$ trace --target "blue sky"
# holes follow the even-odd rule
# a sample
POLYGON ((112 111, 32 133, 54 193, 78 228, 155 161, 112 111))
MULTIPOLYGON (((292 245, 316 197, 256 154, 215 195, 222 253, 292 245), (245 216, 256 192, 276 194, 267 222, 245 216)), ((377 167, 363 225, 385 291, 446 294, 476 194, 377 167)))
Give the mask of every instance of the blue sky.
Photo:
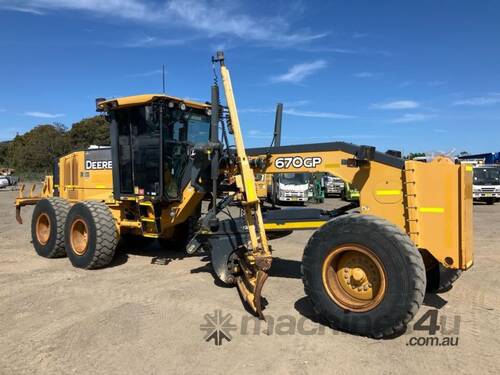
POLYGON ((102 0, 0 0, 0 140, 8 139, 39 124, 57 121, 68 126, 82 118, 94 115, 94 98, 161 92, 161 64, 167 66, 167 92, 177 96, 208 100, 213 77, 210 58, 216 49, 224 49, 230 69, 247 146, 268 145, 272 134, 275 104, 280 101, 285 104, 283 144, 311 143, 340 140, 409 152, 487 152, 500 150, 500 1, 423 0, 415 1, 314 1, 102 0))

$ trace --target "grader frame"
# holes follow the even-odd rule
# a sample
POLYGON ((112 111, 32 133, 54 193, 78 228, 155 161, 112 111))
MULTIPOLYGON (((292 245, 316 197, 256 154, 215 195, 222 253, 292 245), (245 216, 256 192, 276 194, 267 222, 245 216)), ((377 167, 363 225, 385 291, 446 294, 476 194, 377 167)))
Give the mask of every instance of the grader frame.
MULTIPOLYGON (((62 157, 56 166, 54 176, 47 176, 41 195, 25 197, 22 189, 16 201, 16 217, 21 224, 21 206, 37 204, 33 219, 33 241, 38 253, 48 257, 66 252, 76 267, 91 268, 104 266, 112 259, 116 239, 130 235, 162 239, 178 238, 182 228, 185 250, 191 254, 203 249, 209 251, 214 272, 222 282, 237 285, 243 299, 258 316, 264 319, 261 292, 273 261, 268 239, 295 230, 316 230, 304 253, 304 281, 306 291, 319 311, 335 326, 352 332, 379 337, 400 329, 417 312, 407 304, 422 301, 425 287, 425 269, 440 267, 446 270, 466 270, 472 266, 472 169, 440 156, 428 164, 404 159, 376 151, 374 147, 356 145, 339 142, 245 149, 229 72, 222 53, 218 53, 212 62, 219 65, 227 107, 219 105, 218 85, 213 86, 211 103, 204 104, 165 95, 144 95, 97 101, 97 109, 112 115, 112 148, 78 151, 62 157), (254 173, 273 174, 288 172, 299 173, 328 172, 341 178, 360 191, 359 207, 354 203, 332 212, 315 209, 289 210, 262 209, 255 187, 254 173), (159 125, 155 128, 160 138, 159 182, 146 187, 135 184, 132 191, 124 192, 120 183, 123 171, 119 152, 123 139, 118 130, 121 125, 117 113, 133 108, 144 108, 159 125), (174 143, 164 143, 162 136, 180 121, 186 121, 188 111, 210 115, 208 139, 200 144, 183 144, 183 152, 189 152, 190 165, 181 170, 190 178, 179 178, 178 193, 166 193, 177 172, 174 167, 163 168, 165 148, 178 146, 174 143), (52 220, 59 225, 68 218, 75 221, 65 223, 64 237, 56 240, 63 248, 47 251, 37 238, 37 215, 55 215, 52 220), (105 257, 96 258, 99 254, 96 223, 114 222, 114 230, 107 227, 105 257), (244 214, 241 219, 220 221, 216 215, 230 205, 240 206, 244 214), (175 108, 176 120, 168 124, 162 123, 165 113, 175 108), (210 210, 200 217, 201 201, 211 200, 210 210), (387 321, 387 310, 394 309, 401 304, 400 312, 387 321), (229 148, 226 130, 234 136, 235 149, 229 148), (79 251, 75 253, 73 235, 82 241, 79 251), (341 320, 345 313, 356 320, 347 324, 341 320), (356 207, 362 216, 349 214, 356 207)), ((46 225, 40 229, 48 236, 52 229, 46 225)))

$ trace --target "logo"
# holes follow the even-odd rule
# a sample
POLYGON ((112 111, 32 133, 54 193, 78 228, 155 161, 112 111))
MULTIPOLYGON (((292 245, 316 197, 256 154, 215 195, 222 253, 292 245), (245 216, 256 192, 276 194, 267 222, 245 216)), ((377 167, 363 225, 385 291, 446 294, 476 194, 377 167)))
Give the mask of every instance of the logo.
POLYGON ((415 334, 421 332, 425 335, 411 335, 406 344, 408 346, 417 346, 454 347, 458 346, 459 341, 460 323, 460 316, 454 315, 452 323, 450 317, 445 315, 440 315, 438 320, 438 310, 434 309, 426 311, 413 325, 413 330, 415 334))
MULTIPOLYGON (((314 322, 304 316, 282 315, 274 316, 266 314, 265 321, 253 316, 242 315, 240 322, 232 323, 233 317, 230 313, 225 314, 219 308, 212 314, 204 314, 204 323, 200 325, 200 330, 204 332, 204 342, 213 341, 218 348, 225 342, 229 343, 233 340, 233 336, 254 336, 265 335, 290 336, 299 335, 303 336, 346 335, 346 333, 329 328, 320 322, 314 322)), ((406 330, 398 332, 394 337, 398 337, 403 334, 407 336, 406 346, 413 347, 429 346, 436 347, 458 347, 459 341, 460 325, 461 321, 460 316, 440 314, 436 308, 427 311, 411 325, 408 325, 406 330)), ((350 324, 351 316, 341 323, 345 326, 350 324)), ((365 323, 369 327, 374 323, 367 317, 365 323)))
POLYGON ((112 161, 98 161, 86 160, 85 165, 85 169, 88 170, 97 170, 112 169, 112 161))
POLYGON ((275 160, 274 164, 276 168, 281 169, 287 169, 291 167, 296 168, 301 168, 303 167, 308 168, 314 168, 322 162, 322 157, 307 157, 303 158, 299 156, 294 157, 280 157, 275 160))
POLYGON ((200 325, 200 329, 206 332, 204 338, 206 342, 213 340, 216 346, 221 346, 224 339, 229 343, 232 339, 231 331, 237 330, 237 326, 231 322, 233 316, 229 313, 224 315, 220 309, 215 310, 213 315, 207 314, 204 315, 205 323, 200 325))

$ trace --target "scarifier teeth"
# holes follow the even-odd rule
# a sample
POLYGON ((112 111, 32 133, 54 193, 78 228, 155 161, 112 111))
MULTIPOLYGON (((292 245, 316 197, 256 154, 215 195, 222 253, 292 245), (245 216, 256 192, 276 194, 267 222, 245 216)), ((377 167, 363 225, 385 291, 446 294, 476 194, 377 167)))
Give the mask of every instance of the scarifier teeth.
POLYGON ((267 280, 268 276, 267 272, 265 272, 260 270, 258 271, 257 272, 256 279, 256 283, 254 297, 254 301, 256 309, 256 313, 257 313, 260 319, 265 320, 265 318, 262 312, 263 308, 262 303, 262 299, 261 295, 262 289, 266 280, 267 280))

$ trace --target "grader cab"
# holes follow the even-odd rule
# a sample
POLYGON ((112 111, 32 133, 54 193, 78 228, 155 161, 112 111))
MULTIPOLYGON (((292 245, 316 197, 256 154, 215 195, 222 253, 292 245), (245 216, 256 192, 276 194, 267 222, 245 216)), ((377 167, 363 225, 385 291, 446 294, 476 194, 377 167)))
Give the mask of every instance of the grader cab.
POLYGON ((104 267, 111 262, 119 239, 135 236, 157 239, 167 247, 180 243, 188 254, 209 253, 214 273, 222 282, 237 286, 243 300, 259 317, 264 318, 261 293, 272 264, 272 250, 268 241, 295 230, 315 230, 303 253, 303 280, 306 293, 310 298, 316 311, 334 327, 357 334, 380 337, 399 331, 413 318, 423 300, 426 289, 445 288, 472 265, 472 170, 441 157, 430 163, 407 161, 393 155, 376 151, 374 147, 338 142, 245 149, 230 77, 223 55, 220 51, 212 61, 219 66, 226 104, 221 106, 218 85, 212 87, 211 102, 201 103, 166 95, 144 95, 96 101, 97 110, 105 113, 111 124, 111 147, 77 152, 61 157, 52 175, 47 177, 41 194, 20 195, 16 200, 16 216, 21 223, 21 206, 36 204, 32 220, 33 245, 38 254, 49 258, 67 255, 74 266, 87 269, 104 267), (254 174, 269 175, 285 173, 320 173, 337 175, 360 191, 360 200, 331 211, 309 208, 291 209, 263 206, 256 191, 254 174), (242 217, 220 220, 219 214, 235 206, 241 209, 242 217), (202 209, 203 200, 209 202, 208 209, 202 209))

